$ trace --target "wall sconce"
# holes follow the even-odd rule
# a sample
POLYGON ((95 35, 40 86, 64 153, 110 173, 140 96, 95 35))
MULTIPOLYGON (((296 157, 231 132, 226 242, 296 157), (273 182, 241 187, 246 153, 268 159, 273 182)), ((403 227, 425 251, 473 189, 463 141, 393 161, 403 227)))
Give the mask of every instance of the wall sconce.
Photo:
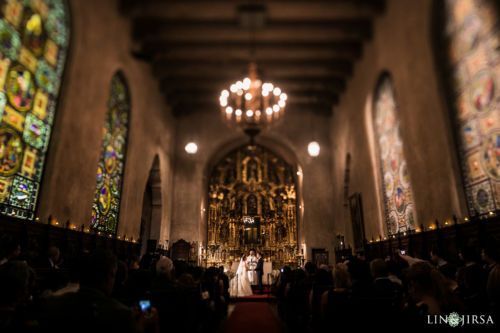
POLYGON ((198 149, 198 148, 197 144, 193 142, 189 142, 185 147, 185 151, 189 154, 196 154, 198 149))
POLYGON ((319 156, 320 152, 320 146, 318 142, 314 141, 313 141, 308 144, 308 152, 311 157, 315 157, 319 156))

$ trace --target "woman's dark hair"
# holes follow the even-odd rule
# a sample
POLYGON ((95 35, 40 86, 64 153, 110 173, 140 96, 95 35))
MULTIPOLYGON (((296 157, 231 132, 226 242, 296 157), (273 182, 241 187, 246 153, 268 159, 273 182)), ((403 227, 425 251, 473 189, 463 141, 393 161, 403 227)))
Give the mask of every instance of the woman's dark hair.
POLYGON ((99 287, 100 283, 104 281, 111 274, 115 275, 117 270, 118 262, 117 258, 111 251, 105 250, 98 250, 93 253, 89 255, 82 258, 82 266, 80 282, 81 285, 92 287, 99 287))
POLYGON ((315 279, 315 285, 322 286, 331 285, 332 283, 332 275, 327 271, 323 269, 319 269, 316 274, 315 279))
POLYGON ((128 278, 128 268, 125 262, 121 261, 118 261, 117 266, 117 268, 115 280, 115 285, 121 285, 125 283, 128 278))
POLYGON ((139 265, 140 269, 147 270, 151 269, 153 262, 153 258, 151 254, 147 253, 145 254, 144 254, 139 263, 139 265))
POLYGON ((360 281, 369 280, 371 279, 371 275, 370 270, 368 263, 357 258, 352 258, 348 264, 348 269, 352 280, 355 281, 360 281))
POLYGON ((15 306, 24 300, 28 295, 28 291, 31 275, 29 267, 23 261, 12 261, 0 266, 0 296, 0 306, 15 306))
POLYGON ((197 266, 192 269, 192 275, 195 281, 197 281, 201 279, 203 275, 204 272, 202 267, 197 266))
POLYGON ((18 238, 10 234, 5 233, 0 236, 0 259, 4 258, 10 255, 18 249, 20 245, 20 242, 18 238))
POLYGON ((306 278, 306 274, 304 270, 300 269, 295 269, 293 272, 293 278, 295 283, 297 283, 301 282, 306 278))
POLYGON ((314 274, 316 271, 316 265, 313 263, 309 261, 305 264, 304 268, 305 270, 308 274, 314 274))
POLYGON ((461 251, 463 257, 465 262, 480 262, 481 257, 480 254, 480 248, 478 242, 474 240, 469 240, 467 244, 461 251))
POLYGON ((484 251, 487 256, 491 259, 499 263, 500 259, 500 254, 499 247, 500 249, 500 244, 496 238, 492 235, 489 235, 486 240, 485 246, 483 248, 484 251))

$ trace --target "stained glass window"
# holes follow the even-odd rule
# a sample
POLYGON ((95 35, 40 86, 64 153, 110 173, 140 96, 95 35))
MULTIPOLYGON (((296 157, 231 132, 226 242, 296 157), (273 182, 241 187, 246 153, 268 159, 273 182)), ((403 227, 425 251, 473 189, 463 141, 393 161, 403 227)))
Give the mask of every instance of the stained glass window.
POLYGON ((124 78, 121 73, 116 73, 112 78, 106 118, 102 133, 101 153, 97 168, 96 183, 96 187, 92 209, 91 226, 92 229, 112 234, 116 233, 119 216, 123 171, 125 158, 130 106, 128 89, 124 78))
POLYGON ((378 150, 380 161, 385 209, 385 217, 389 234, 407 231, 415 228, 415 223, 412 190, 408 174, 407 164, 404 155, 399 123, 397 115, 398 109, 395 99, 391 77, 384 75, 380 80, 375 92, 374 105, 375 132, 378 145, 378 150))
POLYGON ((40 185, 44 162, 54 117, 61 78, 65 62, 69 36, 69 28, 67 10, 63 0, 7 0, 0 3, 0 213, 24 219, 33 219, 40 185))
POLYGON ((458 135, 464 182, 469 210, 472 215, 485 214, 491 211, 500 209, 500 56, 500 32, 498 2, 494 0, 472 1, 455 0, 445 2, 445 35, 448 47, 447 59, 449 64, 447 77, 451 80, 450 85, 456 112, 456 119, 458 123, 458 135))

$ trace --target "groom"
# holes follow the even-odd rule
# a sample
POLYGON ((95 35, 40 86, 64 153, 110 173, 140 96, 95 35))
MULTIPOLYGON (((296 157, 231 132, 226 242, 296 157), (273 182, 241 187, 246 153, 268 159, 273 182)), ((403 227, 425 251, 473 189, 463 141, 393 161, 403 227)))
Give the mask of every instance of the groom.
POLYGON ((256 270, 258 262, 258 260, 256 256, 255 255, 255 250, 251 249, 248 256, 246 261, 248 269, 248 277, 251 285, 256 285, 258 281, 257 280, 257 274, 256 270))
POLYGON ((262 294, 263 289, 262 285, 263 269, 263 265, 264 261, 261 253, 259 252, 257 252, 257 264, 256 268, 257 278, 257 283, 260 291, 262 294))

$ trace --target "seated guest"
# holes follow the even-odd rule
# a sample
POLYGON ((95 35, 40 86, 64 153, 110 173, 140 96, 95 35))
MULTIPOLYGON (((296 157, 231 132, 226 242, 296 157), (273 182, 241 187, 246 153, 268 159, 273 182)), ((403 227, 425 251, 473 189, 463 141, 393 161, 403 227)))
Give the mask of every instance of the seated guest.
POLYGON ((157 277, 161 279, 170 283, 174 281, 175 274, 174 273, 174 265, 171 259, 166 257, 162 257, 157 261, 156 266, 156 273, 157 277))
POLYGON ((307 262, 304 267, 304 269, 306 273, 306 278, 304 282, 304 285, 308 292, 311 290, 314 283, 316 273, 317 269, 316 265, 312 262, 307 262))
POLYGON ((18 258, 21 253, 21 248, 19 240, 10 234, 2 234, 0 240, 0 265, 1 265, 11 260, 18 258))
POLYGON ((309 293, 312 288, 307 280, 306 273, 301 269, 295 269, 292 273, 292 278, 285 290, 285 296, 288 304, 287 317, 286 322, 287 320, 291 332, 306 332, 309 317, 308 308, 309 293))
POLYGON ((369 264, 365 261, 361 259, 357 258, 352 258, 347 265, 349 270, 350 276, 352 282, 351 291, 351 301, 352 305, 356 311, 367 312, 371 310, 369 304, 369 300, 372 288, 372 279, 370 271, 369 264))
POLYGON ((497 263, 490 271, 488 276, 487 287, 487 293, 490 306, 490 311, 495 314, 497 319, 500 318, 500 264, 497 263))
POLYGON ((424 323, 428 315, 439 315, 461 310, 460 303, 451 293, 444 277, 437 269, 427 262, 419 262, 410 266, 406 274, 406 282, 408 286, 409 295, 412 301, 408 311, 414 322, 419 322, 424 323))
POLYGON ((370 262, 370 270, 373 280, 373 292, 376 297, 390 297, 394 296, 394 293, 400 293, 399 284, 392 281, 389 277, 389 273, 388 266, 383 259, 375 259, 370 262))
POLYGON ((132 310, 116 300, 110 297, 113 290, 117 268, 117 259, 110 251, 97 251, 83 259, 80 281, 80 288, 78 292, 50 298, 44 308, 41 324, 44 331, 61 332, 71 331, 76 332, 108 331, 119 332, 137 332, 141 325, 157 322, 156 310, 153 309, 149 318, 140 318, 136 321, 136 315, 132 310))
POLYGON ((440 272, 448 278, 450 279, 450 282, 454 280, 456 276, 456 265, 450 263, 443 259, 442 251, 440 250, 436 247, 432 247, 432 248, 430 252, 430 259, 431 261, 440 272))
POLYGON ((26 263, 19 261, 10 261, 0 266, 0 332, 22 332, 36 327, 37 323, 28 320, 24 307, 29 295, 30 276, 33 272, 26 263))
POLYGON ((59 269, 60 253, 60 251, 58 247, 54 246, 50 246, 48 250, 47 256, 46 267, 54 269, 59 269))
POLYGON ((481 264, 481 252, 477 242, 471 240, 461 252, 464 262, 464 266, 457 271, 458 293, 463 302, 466 309, 469 313, 484 313, 488 311, 488 304, 486 290, 487 278, 488 280, 487 274, 481 264))
POLYGON ((499 252, 500 245, 494 237, 490 236, 487 240, 485 247, 482 250, 482 255, 481 253, 482 260, 485 264, 485 269, 487 276, 487 295, 489 303, 490 308, 490 312, 494 313, 497 317, 495 318, 500 318, 500 250, 499 252))
POLYGON ((347 323, 351 323, 350 319, 349 319, 352 314, 350 304, 350 295, 351 281, 347 266, 342 263, 337 263, 332 271, 333 281, 333 287, 329 290, 323 293, 321 301, 322 328, 324 332, 330 331, 332 327, 343 322, 347 323))
POLYGON ((386 258, 386 262, 388 271, 388 277, 391 281, 400 285, 401 286, 402 285, 402 281, 401 280, 398 276, 400 276, 401 272, 401 266, 397 264, 392 260, 387 260, 386 258))
MULTIPOLYGON (((153 280, 151 290, 151 302, 154 307, 158 309, 161 330, 165 332, 194 332, 198 330, 197 322, 199 292, 195 285, 184 284, 178 283, 175 279, 175 270, 173 261, 166 257, 161 257, 156 264, 156 274, 153 280)), ((187 273, 182 274, 184 281, 188 281, 187 273)))
POLYGON ((137 261, 133 261, 129 267, 128 273, 128 277, 126 282, 126 286, 128 297, 130 301, 127 305, 131 306, 136 304, 140 300, 147 299, 149 293, 151 289, 151 283, 153 278, 153 274, 151 269, 152 259, 150 255, 146 254, 137 265, 137 261))
POLYGON ((373 283, 371 292, 370 301, 373 310, 370 314, 374 319, 386 315, 397 318, 402 306, 402 289, 400 285, 392 281, 389 277, 389 271, 386 262, 382 259, 375 259, 370 262, 370 269, 373 279, 373 283))
POLYGON ((430 252, 430 256, 431 262, 435 265, 437 269, 439 269, 444 266, 448 264, 448 262, 442 258, 442 256, 441 252, 437 247, 433 247, 430 252))
POLYGON ((481 260, 484 264, 484 268, 487 274, 497 265, 499 260, 500 254, 499 250, 500 246, 499 242, 492 236, 489 236, 486 242, 486 245, 482 248, 481 253, 481 260))
POLYGON ((137 270, 141 267, 139 266, 140 258, 139 256, 134 254, 129 259, 128 263, 128 267, 129 271, 133 270, 137 270))
POLYGON ((77 292, 80 286, 79 282, 80 280, 81 260, 81 256, 76 256, 69 261, 68 265, 69 271, 69 279, 67 284, 59 289, 50 294, 53 296, 60 296, 72 292, 77 292))
POLYGON ((292 274, 291 268, 289 266, 285 266, 280 273, 277 278, 274 282, 272 288, 273 292, 276 297, 277 301, 278 315, 279 313, 280 318, 285 318, 286 314, 286 306, 287 308, 286 299, 286 294, 287 288, 291 282, 292 274))
POLYGON ((128 268, 125 262, 121 261, 118 261, 116 274, 115 278, 115 282, 112 294, 112 297, 118 300, 124 304, 128 304, 130 301, 126 287, 126 282, 128 278, 128 268))
POLYGON ((59 263, 60 265, 61 256, 59 248, 55 246, 50 246, 47 252, 47 256, 42 258, 39 263, 36 267, 40 276, 40 287, 42 291, 42 295, 45 296, 49 295, 55 291, 65 287, 67 283, 67 279, 64 275, 60 270, 59 263))
POLYGON ((323 330, 321 326, 321 301, 323 294, 331 288, 332 283, 332 279, 331 275, 328 271, 323 269, 319 269, 316 273, 315 280, 311 291, 309 295, 309 309, 311 316, 311 325, 314 331, 319 332, 323 330))
POLYGON ((230 300, 229 289, 229 279, 227 275, 225 274, 224 270, 224 266, 220 266, 219 269, 219 274, 220 282, 221 280, 223 286, 223 290, 224 304, 225 304, 224 309, 224 315, 227 315, 228 305, 230 300))
POLYGON ((223 295, 223 287, 218 276, 219 270, 215 267, 209 267, 205 272, 204 277, 201 283, 201 296, 203 307, 203 321, 206 325, 206 330, 214 331, 218 325, 223 313, 223 307, 224 305, 221 298, 223 295))

